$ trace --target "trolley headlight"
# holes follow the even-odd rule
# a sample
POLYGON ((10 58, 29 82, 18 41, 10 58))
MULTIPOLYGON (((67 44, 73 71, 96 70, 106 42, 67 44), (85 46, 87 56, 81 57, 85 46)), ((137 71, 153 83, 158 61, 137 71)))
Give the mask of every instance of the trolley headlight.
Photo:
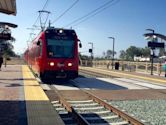
POLYGON ((54 66, 55 65, 54 62, 50 62, 49 64, 50 66, 54 66))
POLYGON ((73 64, 72 63, 68 63, 68 65, 70 68, 73 64))
POLYGON ((61 35, 63 33, 63 29, 60 29, 59 32, 61 35))

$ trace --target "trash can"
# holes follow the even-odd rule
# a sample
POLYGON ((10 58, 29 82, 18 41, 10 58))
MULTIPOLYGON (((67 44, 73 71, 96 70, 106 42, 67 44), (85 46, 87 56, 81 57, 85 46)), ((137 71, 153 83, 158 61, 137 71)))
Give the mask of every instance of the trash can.
POLYGON ((115 70, 119 70, 119 62, 115 62, 115 70))

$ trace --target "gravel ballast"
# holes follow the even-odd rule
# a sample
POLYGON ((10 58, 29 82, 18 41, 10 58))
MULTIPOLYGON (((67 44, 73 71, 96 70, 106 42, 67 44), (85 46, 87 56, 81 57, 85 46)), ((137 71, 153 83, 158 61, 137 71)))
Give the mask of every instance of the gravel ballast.
POLYGON ((156 125, 166 125, 166 100, 161 100, 162 99, 158 100, 141 100, 119 101, 107 101, 110 103, 114 106, 118 106, 118 108, 122 110, 122 109, 130 115, 133 116, 139 120, 144 121, 146 121, 145 124, 156 125))

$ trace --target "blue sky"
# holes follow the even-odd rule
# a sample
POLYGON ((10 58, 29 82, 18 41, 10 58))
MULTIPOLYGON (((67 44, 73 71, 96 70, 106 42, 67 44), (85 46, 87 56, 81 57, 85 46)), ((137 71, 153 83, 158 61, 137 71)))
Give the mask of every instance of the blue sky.
MULTIPOLYGON (((94 42, 94 56, 102 56, 102 53, 107 50, 112 48, 112 40, 107 38, 110 36, 115 38, 115 51, 119 53, 120 50, 125 50, 131 45, 139 47, 144 47, 147 45, 147 41, 144 39, 143 34, 149 31, 145 31, 148 28, 154 29, 156 33, 166 34, 166 9, 165 4, 166 6, 166 0, 121 0, 88 20, 75 26, 71 25, 68 27, 63 27, 65 26, 73 21, 78 18, 83 16, 102 5, 109 0, 79 0, 79 2, 69 11, 61 18, 52 25, 58 27, 70 28, 71 27, 76 30, 78 37, 82 41, 83 47, 80 51, 87 55, 91 55, 87 51, 91 46, 87 42, 94 42)), ((17 24, 18 28, 12 30, 12 35, 16 38, 16 42, 14 44, 15 52, 19 53, 23 53, 23 52, 27 46, 27 41, 29 37, 31 30, 27 30, 27 28, 31 28, 38 16, 38 11, 42 9, 46 1, 47 0, 17 0, 17 16, 10 16, 0 13, 0 21, 5 22, 9 22, 17 24)), ((49 18, 52 22, 54 20, 68 8, 75 0, 48 0, 48 3, 45 9, 51 12, 49 18)), ((38 34, 39 31, 35 31, 34 33, 38 34)), ((39 25, 39 21, 35 25, 39 25)))

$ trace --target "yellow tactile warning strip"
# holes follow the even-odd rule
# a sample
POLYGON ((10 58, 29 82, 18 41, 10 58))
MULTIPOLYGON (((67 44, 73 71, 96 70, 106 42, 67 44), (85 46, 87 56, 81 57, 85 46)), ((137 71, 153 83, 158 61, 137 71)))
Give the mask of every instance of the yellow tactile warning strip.
POLYGON ((24 81, 24 92, 26 104, 27 123, 29 125, 64 125, 64 124, 60 117, 55 110, 51 104, 48 98, 45 94, 44 92, 35 78, 28 67, 29 66, 22 66, 23 77, 24 81))
POLYGON ((45 100, 49 100, 47 96, 46 96, 44 92, 35 78, 28 67, 27 66, 23 66, 22 68, 23 72, 24 86, 25 100, 43 100, 41 101, 45 100))
POLYGON ((145 80, 147 80, 155 82, 166 83, 166 80, 159 79, 150 77, 147 77, 135 75, 123 73, 119 72, 109 71, 102 69, 93 68, 87 67, 79 67, 80 69, 85 70, 90 70, 98 72, 108 73, 112 73, 113 76, 124 76, 128 77, 139 78, 145 80))

